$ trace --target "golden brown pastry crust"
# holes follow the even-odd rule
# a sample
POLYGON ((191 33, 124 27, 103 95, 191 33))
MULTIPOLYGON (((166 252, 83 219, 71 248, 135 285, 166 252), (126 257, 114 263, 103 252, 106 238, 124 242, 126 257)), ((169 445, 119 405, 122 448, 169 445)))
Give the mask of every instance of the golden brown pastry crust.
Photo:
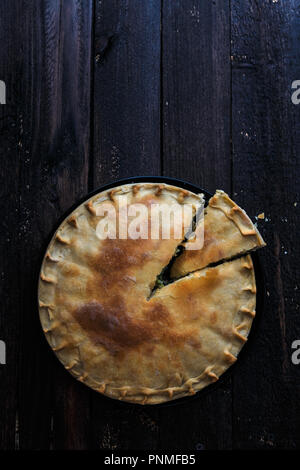
POLYGON ((245 212, 238 205, 233 202, 225 192, 217 190, 215 194, 210 200, 208 206, 205 210, 204 221, 204 243, 202 248, 198 250, 186 250, 174 261, 171 272, 171 278, 177 278, 186 274, 220 261, 229 259, 256 249, 266 245, 257 229, 245 212))
POLYGON ((49 245, 41 269, 39 287, 39 307, 41 323, 49 344, 65 367, 76 378, 97 391, 110 397, 135 403, 155 404, 192 394, 214 381, 232 364, 247 338, 255 312, 256 292, 254 272, 251 257, 247 256, 212 268, 203 269, 176 281, 156 291, 153 297, 148 298, 157 276, 171 258, 179 240, 100 240, 96 237, 95 230, 98 219, 96 212, 97 205, 109 200, 115 203, 120 194, 127 194, 131 202, 141 202, 150 204, 159 200, 170 204, 174 199, 180 202, 188 200, 199 207, 201 197, 175 187, 150 183, 123 186, 97 195, 76 209, 60 226, 49 245))

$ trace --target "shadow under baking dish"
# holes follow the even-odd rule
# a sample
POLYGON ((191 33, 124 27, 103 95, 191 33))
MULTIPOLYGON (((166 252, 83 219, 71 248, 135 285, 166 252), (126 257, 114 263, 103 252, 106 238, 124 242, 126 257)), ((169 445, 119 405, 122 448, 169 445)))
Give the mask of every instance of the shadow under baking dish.
MULTIPOLYGON (((239 373, 237 369, 241 367, 247 355, 250 351, 261 319, 265 297, 265 291, 264 276, 258 252, 253 252, 251 255, 254 267, 257 291, 256 306, 256 314, 250 331, 248 336, 248 340, 242 348, 238 356, 238 360, 225 371, 220 377, 218 381, 211 384, 196 393, 195 395, 177 399, 163 403, 154 405, 148 404, 142 405, 119 400, 115 400, 106 396, 96 392, 100 399, 107 400, 110 402, 115 401, 123 406, 132 407, 160 407, 177 406, 192 401, 199 400, 203 395, 211 392, 221 386, 232 373, 239 373)), ((60 225, 77 207, 96 194, 121 185, 146 182, 153 183, 164 183, 182 188, 195 193, 203 193, 205 198, 205 206, 213 194, 193 184, 176 178, 156 176, 139 176, 120 179, 108 184, 103 185, 92 191, 78 201, 72 207, 67 210, 59 220, 55 228, 49 237, 43 249, 41 256, 40 268, 46 249, 55 233, 60 225)))

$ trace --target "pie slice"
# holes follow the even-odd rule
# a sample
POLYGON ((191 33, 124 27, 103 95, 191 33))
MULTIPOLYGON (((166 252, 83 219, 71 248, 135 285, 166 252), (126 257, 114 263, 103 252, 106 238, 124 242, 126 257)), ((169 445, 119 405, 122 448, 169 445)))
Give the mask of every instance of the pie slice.
POLYGON ((204 211, 204 228, 203 244, 201 248, 196 250, 192 247, 193 241, 182 243, 185 249, 182 254, 175 259, 171 269, 171 278, 178 278, 189 273, 220 261, 229 259, 247 253, 265 245, 265 243, 257 229, 245 212, 229 198, 228 194, 218 189, 215 194, 209 201, 208 207, 204 211))
POLYGON ((112 398, 143 404, 155 404, 192 394, 214 381, 233 363, 246 340, 255 314, 256 290, 254 271, 250 255, 212 267, 201 269, 152 292, 157 276, 170 261, 203 201, 202 195, 197 195, 173 186, 144 183, 135 185, 125 185, 98 194, 80 206, 62 223, 50 242, 41 267, 38 298, 41 323, 48 342, 61 362, 72 375, 95 390, 112 398), (174 202, 182 206, 188 201, 193 210, 184 214, 181 221, 173 215, 169 238, 164 238, 161 217, 152 225, 157 238, 149 237, 149 212, 143 212, 142 208, 152 209, 158 203, 169 209, 173 207, 174 202), (138 238, 124 237, 123 217, 126 212, 131 234, 140 233, 138 238), (137 230, 135 216, 139 209, 139 230, 137 230), (118 235, 114 237, 114 220, 118 235), (133 208, 132 212, 126 210, 127 204, 133 208))

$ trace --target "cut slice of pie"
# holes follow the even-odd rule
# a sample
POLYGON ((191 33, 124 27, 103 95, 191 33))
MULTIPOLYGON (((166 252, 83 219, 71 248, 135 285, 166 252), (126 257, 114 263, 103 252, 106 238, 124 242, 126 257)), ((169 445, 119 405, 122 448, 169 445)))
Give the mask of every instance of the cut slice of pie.
POLYGON ((214 196, 210 199, 207 207, 204 212, 204 229, 203 245, 200 249, 196 250, 192 247, 193 241, 188 241, 183 243, 184 250, 182 254, 175 259, 171 271, 171 278, 178 278, 203 267, 247 253, 265 245, 265 243, 257 229, 245 212, 238 205, 233 202, 225 192, 217 190, 214 196))
POLYGON ((246 340, 255 314, 256 290, 254 271, 250 255, 218 265, 198 270, 157 290, 151 295, 157 276, 170 261, 203 201, 202 196, 165 184, 144 183, 132 185, 125 185, 98 194, 80 206, 62 223, 50 242, 41 268, 38 295, 41 324, 50 345, 67 370, 76 378, 97 391, 115 399, 144 404, 155 404, 192 394, 214 381, 233 363, 246 340), (173 215, 169 238, 163 236, 163 220, 175 203, 179 205, 190 204, 193 211, 184 212, 181 221, 173 215), (149 214, 156 204, 163 205, 167 211, 152 224, 149 214), (124 218, 128 224, 124 235, 124 218), (149 234, 150 224, 155 234, 149 234), (130 230, 132 238, 126 238, 130 230))

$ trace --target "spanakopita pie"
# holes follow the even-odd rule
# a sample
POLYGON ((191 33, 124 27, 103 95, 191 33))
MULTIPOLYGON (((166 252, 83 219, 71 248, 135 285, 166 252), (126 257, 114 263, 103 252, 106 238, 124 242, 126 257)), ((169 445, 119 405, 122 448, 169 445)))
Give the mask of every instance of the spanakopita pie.
MULTIPOLYGON (((229 259, 255 250, 266 245, 258 230, 246 213, 237 204, 233 202, 225 192, 217 190, 215 194, 209 201, 208 207, 205 209, 204 222, 204 243, 199 250, 191 250, 185 249, 181 256, 174 260, 171 271, 171 277, 176 278, 220 261, 229 259)), ((187 241, 182 244, 184 248, 191 242, 187 241)))
MULTIPOLYGON (((140 404, 156 404, 193 394, 216 380, 235 361, 248 336, 255 313, 256 299, 256 283, 251 256, 246 254, 258 241, 263 242, 257 231, 248 235, 247 231, 253 231, 250 219, 234 210, 228 215, 233 206, 228 209, 228 196, 219 192, 209 207, 222 206, 207 222, 208 236, 220 241, 220 223, 224 228, 223 252, 218 258, 229 259, 232 255, 243 254, 239 258, 222 262, 215 266, 209 266, 217 258, 211 254, 199 256, 199 251, 210 250, 210 244, 205 245, 207 210, 204 219, 204 244, 202 250, 191 250, 191 259, 197 259, 191 266, 186 258, 176 270, 176 278, 158 284, 161 275, 177 253, 177 248, 187 238, 203 205, 203 195, 165 184, 140 183, 123 185, 97 194, 76 208, 62 223, 54 235, 48 247, 41 267, 38 296, 41 323, 48 342, 63 365, 73 376, 95 390, 112 398, 140 404), (168 215, 168 209, 183 207, 182 213, 174 212, 167 237, 163 227, 166 216, 154 218, 152 209, 162 206, 168 215), (243 244, 235 231, 250 240, 243 244), (233 227, 227 228, 227 219, 233 223, 233 227), (216 200, 221 197, 225 203, 216 200), (124 233, 124 220, 127 224, 124 233)), ((174 266, 190 250, 186 250, 175 258, 174 266)))

